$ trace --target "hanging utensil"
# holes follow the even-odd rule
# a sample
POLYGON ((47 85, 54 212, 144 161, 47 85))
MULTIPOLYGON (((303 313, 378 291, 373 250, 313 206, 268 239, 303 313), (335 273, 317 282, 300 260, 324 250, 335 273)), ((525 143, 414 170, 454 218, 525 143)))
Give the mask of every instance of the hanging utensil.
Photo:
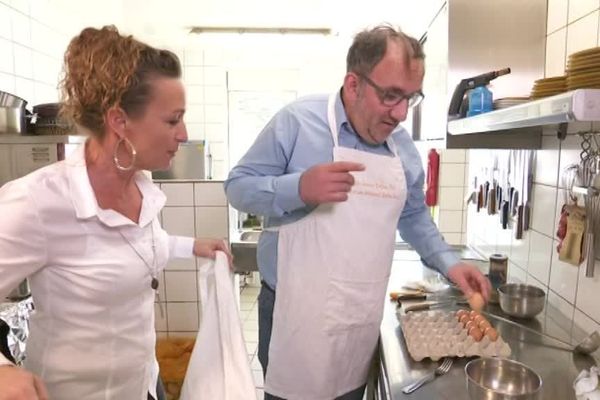
POLYGON ((531 209, 529 201, 531 193, 532 187, 533 173, 532 169, 533 161, 535 154, 532 150, 525 150, 524 160, 525 164, 524 170, 525 172, 524 178, 523 201, 523 205, 524 209, 523 214, 523 230, 525 231, 529 230, 530 225, 531 213, 531 209))
POLYGON ((488 200, 487 207, 488 215, 494 215, 496 212, 496 193, 497 191, 494 184, 491 185, 493 186, 489 188, 488 195, 488 200))
POLYGON ((600 348, 600 335, 597 330, 590 334, 575 346, 573 346, 569 343, 563 340, 539 331, 535 330, 517 322, 511 320, 489 312, 481 311, 482 314, 517 327, 524 330, 546 338, 553 339, 568 347, 563 349, 572 352, 584 354, 590 354, 600 348))

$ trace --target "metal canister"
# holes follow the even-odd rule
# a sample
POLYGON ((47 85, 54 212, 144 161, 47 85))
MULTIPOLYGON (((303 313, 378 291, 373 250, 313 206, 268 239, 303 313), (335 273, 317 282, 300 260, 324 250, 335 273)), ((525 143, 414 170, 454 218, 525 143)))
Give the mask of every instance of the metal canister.
POLYGON ((498 294, 497 290, 499 286, 504 284, 507 282, 508 262, 508 256, 501 254, 492 254, 489 258, 489 278, 493 289, 490 298, 490 303, 498 303, 498 294))

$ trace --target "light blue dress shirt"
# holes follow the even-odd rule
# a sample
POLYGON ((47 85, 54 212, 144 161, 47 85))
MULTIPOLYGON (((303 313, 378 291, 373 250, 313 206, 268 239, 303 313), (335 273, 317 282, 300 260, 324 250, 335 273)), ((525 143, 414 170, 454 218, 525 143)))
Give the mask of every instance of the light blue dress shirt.
MULTIPOLYGON (((333 141, 327 121, 327 95, 315 95, 299 99, 281 109, 265 127, 249 150, 232 170, 225 182, 225 190, 229 201, 236 209, 265 217, 265 227, 273 227, 287 224, 301 219, 315 208, 303 203, 299 194, 299 180, 302 173, 314 165, 333 161, 333 141)), ((407 200, 398 223, 398 230, 403 239, 413 246, 427 264, 445 274, 449 267, 460 261, 458 255, 446 244, 433 221, 424 200, 424 173, 419 153, 407 132, 400 127, 391 134, 405 170, 407 189, 407 200)), ((340 93, 337 93, 335 111, 339 134, 339 145, 377 154, 393 156, 387 145, 371 145, 363 141, 350 124, 342 104, 340 93)), ((274 290, 277 280, 277 252, 278 232, 263 231, 258 244, 257 259, 262 279, 274 290)))

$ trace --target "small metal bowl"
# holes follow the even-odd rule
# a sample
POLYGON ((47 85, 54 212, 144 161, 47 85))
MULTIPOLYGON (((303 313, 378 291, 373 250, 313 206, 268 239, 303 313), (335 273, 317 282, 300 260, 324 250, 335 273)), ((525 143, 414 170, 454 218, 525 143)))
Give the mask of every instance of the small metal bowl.
POLYGON ((521 363, 509 359, 493 358, 479 358, 468 362, 465 368, 467 390, 471 400, 535 400, 539 399, 542 385, 541 377, 529 367, 521 363))
POLYGON ((541 289, 531 285, 510 283, 498 286, 498 294, 500 307, 508 315, 519 318, 532 318, 541 312, 544 308, 546 293, 541 289))

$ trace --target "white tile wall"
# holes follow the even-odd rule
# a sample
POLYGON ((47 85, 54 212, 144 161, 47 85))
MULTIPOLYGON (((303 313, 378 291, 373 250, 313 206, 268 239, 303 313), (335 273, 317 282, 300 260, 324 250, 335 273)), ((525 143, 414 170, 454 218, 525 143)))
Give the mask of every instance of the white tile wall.
MULTIPOLYGON (((511 245, 510 260, 511 258, 512 262, 527 272, 529 262, 531 230, 523 233, 522 239, 513 239, 511 245)), ((514 238, 514 230, 511 230, 511 232, 514 238)))
MULTIPOLYGON (((171 234, 195 237, 208 237, 228 239, 228 208, 223 189, 223 182, 177 182, 161 181, 160 185, 161 189, 167 196, 167 202, 162 211, 162 223, 165 230, 171 234)), ((165 306, 166 316, 162 319, 156 310, 156 329, 159 334, 168 334, 169 336, 188 335, 192 332, 196 332, 200 313, 197 283, 197 259, 193 258, 172 259, 164 272, 164 277, 160 285, 161 291, 161 301, 165 306)))
POLYGON ((194 216, 194 207, 165 207, 162 211, 162 224, 164 229, 171 234, 181 236, 195 237, 194 216))
POLYGON ((199 237, 226 238, 228 237, 228 211, 227 207, 195 207, 196 225, 196 235, 199 237))
POLYGON ((165 285, 166 295, 169 302, 181 302, 198 301, 197 271, 165 271, 165 285))
POLYGON ((547 33, 549 34, 567 25, 567 21, 568 9, 569 2, 564 0, 548 0, 548 8, 547 33))
MULTIPOLYGON (((552 251, 551 271, 550 278, 550 288, 559 295, 571 304, 575 304, 575 300, 578 276, 578 268, 570 264, 563 262, 558 259, 558 254, 556 251, 552 251)), ((555 249, 558 244, 558 241, 554 240, 553 245, 555 249)))
POLYGON ((532 212, 531 225, 532 229, 549 237, 553 236, 555 230, 554 223, 554 211, 556 208, 556 197, 557 191, 556 187, 544 186, 545 185, 534 184, 533 187, 532 212))
POLYGON ((531 237, 530 242, 530 250, 528 264, 528 273, 546 286, 548 285, 550 272, 550 268, 553 245, 552 239, 544 235, 532 230, 530 233, 531 237))
POLYGON ((439 206, 441 210, 463 210, 464 198, 464 187, 440 187, 438 196, 439 202, 439 206))
POLYGON ((557 186, 558 176, 558 172, 556 168, 548 168, 548 166, 554 166, 558 165, 559 159, 559 152, 560 140, 555 136, 542 136, 542 148, 536 152, 535 175, 535 183, 552 186, 557 186))
POLYGON ((599 7, 599 0, 568 0, 568 22, 571 23, 598 9, 599 7))
POLYGON ((167 197, 167 201, 165 206, 194 206, 194 184, 186 183, 163 183, 160 188, 167 197))
POLYGON ((461 188, 465 186, 465 163, 442 163, 439 176, 440 182, 439 182, 441 187, 459 187, 461 188))
MULTIPOLYGON (((534 284, 546 289, 548 294, 548 305, 561 311, 566 323, 554 321, 548 322, 557 324, 566 331, 567 338, 572 323, 589 333, 600 328, 600 309, 597 305, 600 288, 600 260, 596 259, 595 278, 585 278, 585 266, 576 267, 559 261, 556 251, 557 242, 555 235, 559 212, 565 200, 564 182, 561 175, 567 165, 580 162, 581 138, 575 133, 592 129, 592 123, 571 123, 568 128, 569 135, 564 141, 558 141, 553 127, 545 128, 541 151, 537 152, 536 168, 534 181, 532 230, 525 232, 522 240, 511 239, 510 250, 509 279, 534 284)), ((598 34, 600 15, 600 0, 549 0, 548 7, 546 76, 562 74, 568 56, 573 52, 598 45, 598 34)), ((479 227, 486 217, 475 213, 470 209, 468 213, 468 243, 487 251, 492 234, 479 227)), ((474 171, 482 162, 470 151, 468 156, 470 161, 469 170, 474 171)), ((501 246, 502 231, 496 229, 497 248, 501 246)), ((594 127, 600 127, 599 123, 594 123, 594 127)))
POLYGON ((225 194, 224 188, 222 182, 204 182, 194 184, 195 198, 195 205, 198 206, 221 206, 219 207, 227 206, 227 200, 225 194))
MULTIPOLYGON (((439 149, 440 161, 438 197, 438 204, 434 211, 433 218, 444 238, 450 245, 460 245, 467 243, 467 219, 464 199, 466 191, 468 176, 468 170, 466 162, 466 151, 461 149, 439 149)), ((426 161, 428 157, 429 148, 422 146, 417 146, 422 159, 425 163, 424 168, 427 168, 426 161)))
MULTIPOLYGON (((49 6, 44 3, 36 3, 30 7, 30 0, 0 1, 0 90, 10 92, 27 100, 31 106, 42 103, 59 101, 59 94, 56 88, 63 55, 69 35, 64 32, 74 32, 73 27, 80 23, 85 23, 79 19, 69 18, 68 14, 59 19, 47 18, 45 11, 49 6), (63 23, 71 19, 71 23, 63 23), (41 14, 36 11, 42 9, 41 14)), ((56 14, 63 12, 55 10, 56 14)))
POLYGON ((567 30, 565 26, 547 37, 546 46, 546 59, 552 62, 546 63, 545 70, 545 77, 551 77, 564 75, 566 64, 566 44, 567 30))
MULTIPOLYGON (((568 25, 567 30, 567 56, 575 52, 592 47, 596 46, 598 42, 598 35, 599 11, 595 11, 576 21, 568 25)), ((598 9, 598 4, 596 4, 596 9, 598 9)))
POLYGON ((169 336, 174 336, 175 331, 183 333, 188 332, 197 332, 199 325, 199 307, 198 302, 181 302, 177 303, 173 302, 169 302, 166 304, 167 314, 167 325, 169 336))
POLYGON ((527 272, 516 265, 512 263, 509 263, 509 266, 507 280, 509 282, 521 283, 525 283, 527 279, 527 272))

